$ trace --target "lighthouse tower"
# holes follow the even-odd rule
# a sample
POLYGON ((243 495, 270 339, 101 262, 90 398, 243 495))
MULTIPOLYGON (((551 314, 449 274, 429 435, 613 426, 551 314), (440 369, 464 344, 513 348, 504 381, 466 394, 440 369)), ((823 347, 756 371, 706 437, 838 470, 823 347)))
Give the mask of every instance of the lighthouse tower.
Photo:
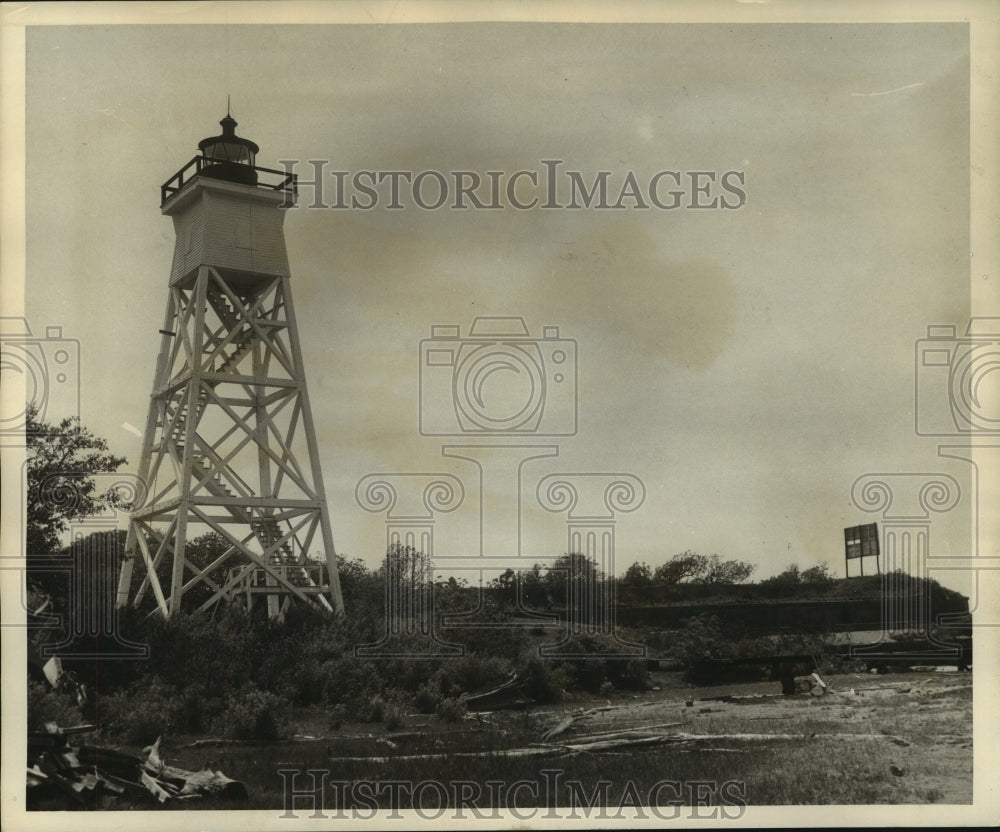
POLYGON ((182 610, 206 610, 223 601, 241 601, 252 609, 265 603, 269 617, 282 617, 293 600, 314 604, 341 615, 343 603, 293 303, 283 229, 284 209, 295 204, 295 176, 255 166, 258 145, 235 134, 237 123, 228 113, 221 122, 222 134, 200 141, 198 154, 161 187, 161 211, 173 219, 176 241, 140 465, 147 496, 131 515, 118 591, 118 606, 150 607, 167 618, 182 610))

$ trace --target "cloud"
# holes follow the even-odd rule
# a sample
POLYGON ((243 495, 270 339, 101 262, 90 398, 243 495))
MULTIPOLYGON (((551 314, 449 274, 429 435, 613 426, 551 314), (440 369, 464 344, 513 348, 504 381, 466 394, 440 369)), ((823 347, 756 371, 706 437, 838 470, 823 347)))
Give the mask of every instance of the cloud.
POLYGON ((664 255, 653 236, 645 228, 641 220, 631 217, 612 220, 565 245, 536 281, 545 306, 558 308, 560 304, 581 334, 591 333, 620 343, 638 359, 661 358, 691 369, 706 369, 712 366, 732 338, 736 324, 737 292, 732 276, 722 264, 708 256, 676 261, 664 255))

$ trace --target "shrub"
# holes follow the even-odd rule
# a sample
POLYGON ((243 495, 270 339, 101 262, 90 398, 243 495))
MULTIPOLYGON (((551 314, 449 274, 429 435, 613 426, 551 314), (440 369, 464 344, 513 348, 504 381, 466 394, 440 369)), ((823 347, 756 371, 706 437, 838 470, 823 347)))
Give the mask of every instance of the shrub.
POLYGON ((342 705, 336 705, 330 712, 328 726, 331 731, 339 731, 347 717, 347 709, 342 705))
POLYGON ((28 685, 27 708, 28 732, 44 732, 46 722, 53 722, 63 728, 78 725, 86 721, 74 699, 53 689, 46 682, 29 681, 28 685))
POLYGON ((650 687, 648 667, 645 659, 613 659, 607 661, 607 673, 616 686, 626 689, 644 691, 650 687))
POLYGON ((539 704, 548 704, 560 701, 567 689, 573 686, 574 678, 572 669, 564 666, 553 667, 538 659, 530 659, 519 671, 519 675, 524 681, 525 694, 539 704))
POLYGON ((381 722, 385 717, 386 700, 379 694, 375 694, 365 702, 360 702, 356 712, 358 720, 362 722, 381 722))
POLYGON ((342 705, 350 712, 361 712, 372 698, 380 694, 383 686, 382 681, 371 662, 360 661, 348 655, 324 662, 319 671, 322 701, 331 705, 342 705))
POLYGON ((405 713, 402 707, 395 703, 388 703, 384 708, 383 722, 384 726, 387 730, 394 730, 400 727, 404 724, 405 713))
POLYGON ((689 668, 702 660, 720 658, 728 653, 728 643, 732 639, 727 637, 717 616, 706 614, 702 614, 684 620, 682 630, 676 634, 673 653, 689 668))
POLYGON ((186 699, 176 687, 155 676, 142 678, 127 691, 118 691, 98 698, 96 704, 97 721, 101 729, 129 744, 146 745, 153 743, 158 737, 189 730, 185 720, 187 714, 186 699))
POLYGON ((567 655, 558 665, 568 674, 571 683, 595 694, 600 693, 605 682, 609 682, 618 687, 641 690, 646 688, 645 663, 629 658, 622 645, 616 638, 606 635, 585 633, 572 636, 561 646, 567 655))
POLYGON ((254 686, 247 686, 236 694, 216 720, 216 727, 226 737, 239 740, 275 740, 281 738, 287 730, 285 719, 286 701, 274 694, 260 690, 254 686))
POLYGON ((430 687, 439 691, 442 697, 452 697, 481 690, 500 684, 509 677, 513 668, 509 661, 492 655, 483 655, 472 654, 443 663, 431 681, 430 687))
POLYGON ((450 697, 442 700, 437 706, 435 712, 438 717, 444 721, 450 723, 457 722, 464 718, 467 709, 464 702, 456 698, 450 697))
POLYGON ((434 713, 438 704, 442 699, 441 695, 428 685, 423 685, 416 693, 414 697, 414 706, 418 713, 427 714, 434 713))

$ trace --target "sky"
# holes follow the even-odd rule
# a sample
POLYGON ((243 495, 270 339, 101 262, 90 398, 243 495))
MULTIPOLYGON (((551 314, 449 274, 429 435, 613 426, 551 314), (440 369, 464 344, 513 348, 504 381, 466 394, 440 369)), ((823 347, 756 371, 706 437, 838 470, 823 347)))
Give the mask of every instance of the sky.
MULTIPOLYGON (((524 463, 520 539, 490 540, 486 548, 542 556, 567 550, 565 516, 538 508, 536 486, 544 476, 568 472, 630 474, 643 485, 642 506, 616 516, 615 558, 620 570, 636 560, 656 566, 684 549, 750 561, 759 578, 824 562, 843 577, 843 528, 881 519, 851 503, 853 482, 868 473, 942 472, 956 479, 962 492, 953 510, 932 515, 931 553, 971 552, 971 466, 937 456, 937 441, 914 431, 915 394, 933 396, 937 378, 915 379, 915 346, 930 324, 966 325, 970 314, 970 44, 966 24, 647 24, 467 23, 414 25, 49 26, 28 28, 26 40, 26 317, 36 334, 55 324, 80 345, 80 418, 137 469, 175 238, 170 220, 159 212, 159 186, 196 154, 199 139, 216 134, 229 95, 238 133, 260 144, 259 165, 298 159, 301 179, 312 176, 306 160, 322 160, 324 171, 439 171, 449 180, 456 171, 534 172, 544 183, 550 159, 589 182, 606 170, 612 203, 631 172, 642 190, 659 171, 710 171, 716 178, 705 200, 741 201, 719 181, 730 170, 746 199, 739 208, 644 208, 627 198, 623 208, 515 208, 505 196, 501 209, 420 209, 404 186, 403 209, 373 208, 312 208, 310 186, 284 220, 294 297, 335 540, 339 553, 376 563, 384 549, 384 517, 359 507, 355 488, 367 474, 452 473, 467 486, 464 505, 436 519, 436 554, 477 552, 480 514, 509 504, 511 480, 487 476, 481 499, 473 464, 442 453, 442 446, 480 439, 420 435, 420 343, 439 325, 459 325, 465 338, 475 317, 522 317, 533 336, 552 326, 576 347, 576 388, 544 402, 551 425, 575 411, 576 434, 526 441, 557 446, 558 455, 524 463)), ((546 191, 523 187, 514 194, 525 201, 546 191)), ((323 199, 334 202, 333 178, 327 176, 323 199)))

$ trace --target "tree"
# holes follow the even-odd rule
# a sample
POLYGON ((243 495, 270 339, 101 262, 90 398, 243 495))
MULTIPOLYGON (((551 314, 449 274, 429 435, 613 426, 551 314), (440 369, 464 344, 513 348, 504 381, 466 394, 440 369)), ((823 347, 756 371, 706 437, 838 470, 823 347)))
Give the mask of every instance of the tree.
POLYGON ((802 583, 823 584, 827 584, 832 583, 835 579, 827 563, 824 562, 802 571, 801 576, 802 583))
POLYGON ((542 576, 542 566, 536 563, 529 569, 517 570, 515 580, 515 585, 522 601, 530 608, 541 609, 550 605, 547 590, 546 581, 542 576))
POLYGON ((394 542, 388 548, 383 564, 377 572, 385 591, 387 618, 423 621, 432 614, 434 568, 430 557, 414 547, 394 542))
POLYGON ((399 543, 393 543, 388 547, 385 559, 379 571, 379 575, 383 582, 388 574, 390 580, 404 584, 414 589, 431 587, 433 583, 433 564, 430 557, 413 547, 399 543))
POLYGON ((636 562, 629 566, 618 580, 619 590, 618 601, 622 603, 638 603, 648 596, 648 591, 653 585, 653 573, 649 564, 636 562))
POLYGON ((512 607, 516 605, 517 596, 518 574, 512 569, 508 567, 505 571, 494 578, 489 583, 489 588, 496 599, 497 603, 504 607, 512 607))
POLYGON ((797 563, 791 563, 786 567, 784 571, 760 582, 761 590, 768 595, 781 595, 790 594, 798 588, 802 581, 802 577, 797 563))
POLYGON ((350 619, 357 622, 363 619, 369 619, 368 623, 381 622, 384 616, 384 602, 385 590, 384 573, 369 569, 359 557, 351 559, 338 555, 338 573, 347 612, 350 619))
MULTIPOLYGON (((199 569, 205 570, 233 546, 228 539, 213 530, 185 543, 184 554, 185 560, 199 569)), ((208 571, 208 578, 221 587, 229 577, 229 571, 237 566, 249 563, 249 559, 242 555, 228 557, 221 565, 208 571)), ((214 591, 207 583, 199 583, 189 589, 185 596, 186 602, 190 609, 195 609, 212 597, 214 591)), ((164 558, 157 570, 162 585, 170 586, 170 559, 164 558)))
POLYGON ((127 460, 109 453, 107 441, 93 435, 75 418, 62 420, 57 426, 40 421, 36 404, 28 407, 26 418, 27 453, 26 548, 28 555, 55 554, 62 548, 60 538, 69 528, 70 521, 98 513, 108 505, 122 507, 114 493, 99 493, 95 479, 98 474, 115 473, 127 460))
POLYGON ((671 585, 679 583, 685 580, 692 580, 701 576, 705 571, 707 564, 707 558, 692 551, 688 550, 684 552, 674 555, 670 560, 656 568, 653 575, 654 582, 663 585, 671 585))
POLYGON ((603 581, 604 576, 593 559, 579 553, 570 553, 559 556, 547 572, 544 579, 550 596, 559 604, 563 604, 571 597, 577 598, 581 592, 594 592, 603 581))
POLYGON ((711 584, 737 584, 746 581, 755 569, 754 565, 736 560, 723 560, 718 554, 712 554, 707 559, 704 574, 697 579, 702 583, 711 584))
POLYGON ((689 550, 676 555, 656 569, 653 575, 654 582, 660 585, 672 585, 686 581, 704 584, 733 584, 745 582, 755 569, 754 565, 739 560, 723 560, 717 553, 706 557, 689 550))
POLYGON ((653 581, 653 574, 649 564, 643 563, 635 562, 625 570, 620 580, 621 584, 626 587, 635 588, 642 588, 650 586, 653 581))

